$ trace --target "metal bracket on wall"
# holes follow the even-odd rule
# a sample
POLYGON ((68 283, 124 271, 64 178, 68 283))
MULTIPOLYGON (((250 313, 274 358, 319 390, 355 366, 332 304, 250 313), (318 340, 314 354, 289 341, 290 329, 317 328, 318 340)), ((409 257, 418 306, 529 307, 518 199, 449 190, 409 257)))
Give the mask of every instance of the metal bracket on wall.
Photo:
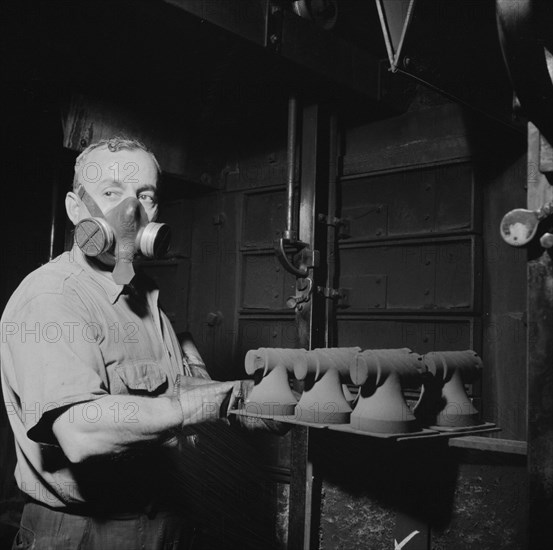
POLYGON ((266 37, 265 46, 270 50, 276 53, 280 53, 282 41, 283 15, 282 7, 277 5, 270 5, 267 12, 266 33, 266 37))
POLYGON ((336 228, 338 231, 338 238, 348 238, 351 234, 351 226, 349 218, 342 218, 334 217, 330 218, 325 214, 318 214, 318 221, 327 225, 328 226, 336 228))
POLYGON ((335 289, 333 288, 318 286, 317 291, 325 297, 325 298, 338 301, 340 307, 345 308, 349 307, 349 297, 350 289, 342 288, 335 289))

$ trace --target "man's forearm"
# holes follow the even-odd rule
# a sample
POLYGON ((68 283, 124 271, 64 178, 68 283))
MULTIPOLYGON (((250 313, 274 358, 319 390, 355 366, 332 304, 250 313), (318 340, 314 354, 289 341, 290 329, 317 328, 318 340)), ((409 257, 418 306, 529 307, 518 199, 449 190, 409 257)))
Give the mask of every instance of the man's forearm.
POLYGON ((120 453, 140 444, 158 443, 167 439, 176 430, 194 431, 195 425, 208 421, 214 421, 225 415, 232 396, 241 388, 239 381, 218 382, 189 377, 179 377, 175 387, 175 394, 172 398, 164 396, 150 398, 127 395, 107 395, 91 402, 74 405, 60 415, 54 422, 52 430, 66 456, 73 462, 80 462, 92 456, 120 453))
POLYGON ((52 430, 65 454, 73 462, 79 462, 92 456, 121 453, 136 445, 158 442, 167 438, 170 431, 180 427, 182 423, 182 412, 178 401, 167 397, 147 397, 127 395, 107 395, 94 401, 74 405, 59 416, 54 422, 52 430))

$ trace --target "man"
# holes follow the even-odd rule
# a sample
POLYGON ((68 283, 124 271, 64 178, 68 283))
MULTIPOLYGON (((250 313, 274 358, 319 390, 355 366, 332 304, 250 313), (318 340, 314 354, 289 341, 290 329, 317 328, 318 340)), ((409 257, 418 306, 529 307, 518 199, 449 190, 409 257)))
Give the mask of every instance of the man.
POLYGON ((146 256, 167 236, 163 227, 152 223, 157 215, 157 183, 160 170, 154 155, 137 141, 114 138, 91 145, 76 160, 73 191, 66 195, 66 211, 76 228, 77 246, 30 274, 11 297, 2 318, 1 367, 3 394, 16 443, 17 460, 16 481, 28 498, 14 548, 124 549, 188 548, 194 531, 193 506, 175 483, 179 436, 192 434, 200 423, 224 420, 248 384, 211 381, 202 367, 193 366, 195 376, 184 376, 182 350, 165 314, 157 306, 157 291, 148 279, 135 273, 132 262, 139 248, 146 256))

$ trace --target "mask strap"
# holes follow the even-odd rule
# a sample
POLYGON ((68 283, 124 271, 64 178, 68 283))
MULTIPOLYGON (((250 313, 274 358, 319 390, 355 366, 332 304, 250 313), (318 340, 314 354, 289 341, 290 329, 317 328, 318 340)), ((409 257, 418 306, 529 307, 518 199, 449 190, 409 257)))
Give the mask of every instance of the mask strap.
POLYGON ((83 185, 81 184, 76 192, 77 195, 86 206, 91 216, 96 217, 104 218, 103 213, 95 201, 86 191, 83 185))

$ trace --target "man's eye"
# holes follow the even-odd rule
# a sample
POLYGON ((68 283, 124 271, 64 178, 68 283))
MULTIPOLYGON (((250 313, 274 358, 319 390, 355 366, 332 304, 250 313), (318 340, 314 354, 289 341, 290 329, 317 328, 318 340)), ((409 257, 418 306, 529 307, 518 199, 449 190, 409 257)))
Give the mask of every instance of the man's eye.
POLYGON ((139 200, 147 204, 151 205, 155 204, 154 196, 153 198, 151 195, 145 194, 139 194, 138 197, 139 200))

